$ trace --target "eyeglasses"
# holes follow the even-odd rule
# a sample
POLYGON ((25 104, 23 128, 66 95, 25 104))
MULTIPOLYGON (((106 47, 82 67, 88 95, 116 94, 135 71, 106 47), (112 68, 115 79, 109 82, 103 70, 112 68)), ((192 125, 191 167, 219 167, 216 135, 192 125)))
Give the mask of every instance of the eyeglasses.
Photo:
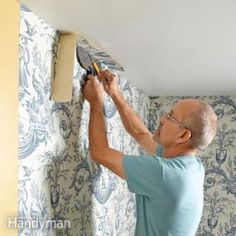
POLYGON ((182 127, 187 129, 191 131, 188 127, 187 127, 181 122, 177 120, 171 116, 171 113, 167 113, 163 115, 165 116, 165 117, 170 120, 177 123, 178 124, 182 127))

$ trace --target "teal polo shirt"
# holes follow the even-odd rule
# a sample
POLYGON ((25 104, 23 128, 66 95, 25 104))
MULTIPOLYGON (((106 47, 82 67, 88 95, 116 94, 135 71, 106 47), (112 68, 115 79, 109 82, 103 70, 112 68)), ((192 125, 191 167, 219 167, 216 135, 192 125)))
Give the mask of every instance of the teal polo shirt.
POLYGON ((137 219, 135 232, 135 236, 194 236, 197 230, 201 218, 203 207, 203 194, 204 172, 204 168, 200 159, 194 155, 184 156, 180 156, 169 159, 163 158, 161 153, 162 151, 159 145, 156 156, 139 156, 125 155, 123 159, 123 165, 129 190, 132 192, 136 193, 136 203, 137 219))

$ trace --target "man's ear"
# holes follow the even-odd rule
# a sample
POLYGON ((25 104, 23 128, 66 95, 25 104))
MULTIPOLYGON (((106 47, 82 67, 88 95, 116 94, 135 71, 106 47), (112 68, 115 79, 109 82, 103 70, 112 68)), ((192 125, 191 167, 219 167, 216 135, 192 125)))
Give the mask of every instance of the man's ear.
POLYGON ((177 143, 182 143, 186 142, 190 140, 192 135, 191 131, 188 129, 184 129, 180 134, 178 138, 177 139, 177 143))

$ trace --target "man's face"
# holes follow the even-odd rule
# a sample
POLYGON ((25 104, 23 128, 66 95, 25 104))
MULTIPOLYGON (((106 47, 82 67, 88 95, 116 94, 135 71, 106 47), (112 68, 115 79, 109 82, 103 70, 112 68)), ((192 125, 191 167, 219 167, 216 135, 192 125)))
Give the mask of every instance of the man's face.
POLYGON ((176 141, 183 131, 183 129, 186 129, 184 123, 186 119, 192 110, 196 108, 197 104, 193 101, 189 99, 190 100, 184 100, 180 101, 173 106, 171 110, 161 117, 160 122, 158 128, 154 134, 153 139, 160 144, 165 148, 169 147, 176 143, 176 141))
MULTIPOLYGON (((172 145, 175 141, 178 136, 178 132, 180 128, 177 123, 173 122, 172 120, 168 119, 167 115, 165 115, 161 117, 159 125, 155 133, 154 134, 153 139, 164 147, 167 147, 172 145)), ((169 116, 174 117, 173 112, 169 111, 171 112, 167 113, 169 116)), ((177 119, 176 117, 175 119, 177 119)))

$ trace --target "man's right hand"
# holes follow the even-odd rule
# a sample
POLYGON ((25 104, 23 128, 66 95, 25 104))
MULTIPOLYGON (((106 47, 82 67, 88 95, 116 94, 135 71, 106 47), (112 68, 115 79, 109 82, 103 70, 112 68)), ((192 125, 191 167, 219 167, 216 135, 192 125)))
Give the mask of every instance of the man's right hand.
POLYGON ((99 72, 98 77, 101 81, 103 85, 105 92, 111 96, 112 97, 120 93, 120 92, 117 81, 118 79, 116 75, 111 73, 110 71, 106 70, 104 71, 100 71, 100 74, 99 72))

